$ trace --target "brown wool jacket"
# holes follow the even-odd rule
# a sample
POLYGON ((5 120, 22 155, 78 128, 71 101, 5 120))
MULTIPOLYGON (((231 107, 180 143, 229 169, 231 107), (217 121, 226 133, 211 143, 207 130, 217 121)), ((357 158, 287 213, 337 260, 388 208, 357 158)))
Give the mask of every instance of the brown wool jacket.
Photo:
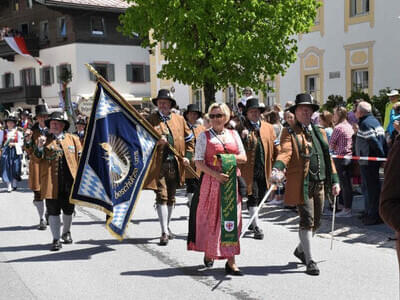
POLYGON ((40 188, 41 198, 48 199, 56 199, 58 194, 58 159, 49 160, 53 155, 54 151, 52 150, 62 148, 67 162, 68 167, 74 180, 75 179, 78 167, 79 160, 79 156, 82 150, 79 138, 73 134, 65 133, 65 137, 60 141, 60 145, 57 145, 57 141, 53 138, 48 138, 44 146, 44 150, 40 159, 40 188))
POLYGON ((28 145, 29 144, 25 144, 25 150, 26 152, 29 156, 29 175, 28 184, 29 188, 33 191, 40 191, 40 178, 39 169, 40 159, 34 155, 34 149, 33 144, 37 146, 38 140, 40 136, 40 130, 37 128, 33 129, 32 130, 32 144, 28 145))
MULTIPOLYGON (((196 144, 196 140, 201 132, 205 131, 206 130, 204 126, 200 125, 197 125, 196 128, 193 128, 192 133, 194 133, 194 145, 196 144)), ((193 156, 190 163, 191 163, 191 167, 195 170, 196 170, 196 172, 199 177, 201 172, 198 169, 197 171, 195 165, 194 158, 194 154, 193 156)), ((194 177, 191 173, 187 172, 186 171, 185 178, 188 179, 194 178, 194 177)))
MULTIPOLYGON (((168 126, 172 132, 172 134, 174 141, 174 147, 182 157, 186 157, 191 160, 194 150, 194 141, 193 137, 190 141, 185 142, 185 139, 193 134, 187 125, 185 120, 182 116, 172 113, 171 114, 171 119, 167 121, 168 126)), ((163 153, 167 145, 163 146, 156 146, 156 150, 145 180, 144 189, 157 190, 157 180, 159 176, 162 163, 163 153)), ((168 133, 168 129, 160 117, 159 113, 155 112, 148 117, 148 120, 154 128, 160 135, 168 133)), ((176 159, 178 166, 180 185, 184 185, 185 175, 185 168, 182 161, 180 159, 176 159)))
MULTIPOLYGON (((280 144, 281 148, 275 163, 274 168, 282 170, 286 169, 286 183, 284 201, 287 205, 295 206, 304 204, 305 197, 309 192, 305 193, 305 186, 307 183, 306 179, 309 171, 309 160, 304 159, 300 154, 296 139, 294 137, 289 131, 293 130, 302 148, 305 147, 306 139, 305 135, 299 124, 295 124, 290 130, 286 127, 282 129, 280 144)), ((331 182, 324 186, 327 188, 331 188, 331 184, 338 183, 338 178, 335 166, 333 161, 329 156, 329 152, 325 154, 329 159, 330 166, 326 165, 327 169, 327 174, 331 168, 331 173, 326 175, 331 178, 331 182)), ((316 127, 319 132, 319 136, 322 137, 325 149, 329 149, 326 133, 324 129, 316 127)), ((310 154, 307 150, 305 154, 310 154)))
MULTIPOLYGON (((239 126, 238 130, 240 137, 242 132, 245 129, 249 130, 249 134, 247 138, 242 139, 243 144, 246 150, 247 162, 244 164, 239 165, 241 173, 245 180, 247 185, 247 191, 248 195, 252 194, 253 181, 254 177, 255 156, 256 154, 257 138, 256 134, 254 130, 250 131, 252 125, 246 122, 245 126, 239 126)), ((278 154, 279 150, 279 146, 275 145, 274 142, 276 139, 275 132, 272 125, 264 121, 261 121, 260 134, 261 139, 264 151, 264 162, 266 185, 268 189, 269 185, 268 180, 270 176, 272 169, 273 163, 278 154)))
POLYGON ((385 165, 384 181, 380 197, 380 206, 379 208, 380 214, 385 223, 391 227, 394 231, 400 232, 400 186, 399 182, 400 172, 400 136, 398 136, 395 141, 395 142, 390 150, 387 161, 385 165))

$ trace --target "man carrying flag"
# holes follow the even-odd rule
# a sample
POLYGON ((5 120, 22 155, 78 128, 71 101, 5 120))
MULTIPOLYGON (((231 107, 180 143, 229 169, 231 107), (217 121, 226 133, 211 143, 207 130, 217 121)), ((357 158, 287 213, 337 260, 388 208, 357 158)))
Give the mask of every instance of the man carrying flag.
POLYGON ((161 227, 160 245, 167 245, 169 240, 174 238, 169 226, 175 202, 176 187, 183 185, 185 178, 185 166, 190 166, 190 160, 193 155, 194 149, 194 138, 193 134, 187 125, 185 119, 177 114, 171 113, 171 109, 176 106, 176 102, 169 91, 165 89, 160 89, 156 98, 152 99, 154 105, 158 106, 158 111, 149 116, 148 120, 161 137, 157 143, 156 153, 151 165, 149 173, 146 179, 144 188, 154 190, 156 194, 156 207, 161 227), (175 148, 175 150, 184 158, 180 159, 169 149, 168 144, 175 148))

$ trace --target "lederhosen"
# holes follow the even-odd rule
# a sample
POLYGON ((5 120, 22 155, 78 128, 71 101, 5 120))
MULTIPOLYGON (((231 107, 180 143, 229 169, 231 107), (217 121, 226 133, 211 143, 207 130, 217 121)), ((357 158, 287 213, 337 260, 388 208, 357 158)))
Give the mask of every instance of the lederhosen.
MULTIPOLYGON (((176 189, 179 183, 179 179, 178 176, 179 172, 177 162, 175 156, 169 148, 166 144, 163 152, 162 163, 159 177, 157 181, 156 200, 157 204, 162 204, 167 203, 168 205, 172 205, 175 203, 175 199, 176 189)), ((162 122, 161 124, 165 124, 164 130, 164 134, 167 138, 168 143, 172 146, 174 146, 174 139, 172 133, 167 123, 168 117, 164 117, 159 115, 162 122)))

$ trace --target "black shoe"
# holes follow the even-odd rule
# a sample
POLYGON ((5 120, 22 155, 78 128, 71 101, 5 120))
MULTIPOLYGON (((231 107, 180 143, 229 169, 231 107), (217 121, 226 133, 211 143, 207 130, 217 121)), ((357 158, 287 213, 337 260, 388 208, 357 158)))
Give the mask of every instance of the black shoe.
POLYGON ((57 251, 61 249, 62 248, 62 244, 61 244, 60 240, 58 240, 54 239, 50 251, 57 251))
POLYGON ((296 248, 293 254, 305 265, 306 265, 306 261, 304 252, 300 252, 297 247, 296 248))
POLYGON ((251 232, 254 232, 254 228, 252 224, 250 225, 249 226, 247 230, 251 232))
POLYGON ((213 259, 207 260, 205 256, 204 256, 203 260, 205 267, 209 268, 213 267, 214 261, 213 259))
POLYGON ((315 262, 312 260, 310 260, 310 261, 307 265, 306 273, 310 275, 317 276, 320 274, 320 271, 318 267, 317 266, 316 262, 315 262))
POLYGON ((229 267, 228 261, 227 263, 226 261, 225 267, 225 271, 227 275, 239 276, 243 276, 243 274, 239 269, 237 270, 233 270, 230 265, 229 267))
POLYGON ((64 244, 72 244, 73 242, 71 235, 71 233, 69 232, 65 232, 67 233, 63 233, 61 237, 62 239, 64 244))
POLYGON ((169 227, 168 229, 168 238, 169 240, 173 240, 176 236, 175 235, 170 229, 169 227))
POLYGON ((168 243, 169 239, 167 234, 166 233, 162 233, 162 237, 161 235, 159 245, 162 246, 166 246, 168 243))
POLYGON ((254 229, 254 239, 263 240, 264 236, 262 229, 257 226, 254 229))
POLYGON ((17 187, 13 187, 12 190, 15 191, 17 190, 17 187))
POLYGON ((47 226, 47 222, 43 219, 41 221, 40 219, 40 224, 38 226, 38 230, 46 230, 47 226))

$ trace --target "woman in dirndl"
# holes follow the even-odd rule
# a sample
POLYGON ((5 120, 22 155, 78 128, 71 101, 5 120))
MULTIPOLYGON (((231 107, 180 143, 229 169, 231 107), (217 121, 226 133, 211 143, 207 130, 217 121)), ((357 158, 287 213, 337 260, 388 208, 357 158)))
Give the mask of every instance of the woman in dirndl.
POLYGON ((211 123, 211 128, 201 133, 196 141, 195 156, 196 168, 202 172, 200 191, 198 197, 194 197, 190 214, 188 244, 188 250, 204 252, 204 263, 206 267, 212 267, 215 259, 227 259, 225 270, 227 274, 236 275, 243 275, 235 263, 235 255, 240 254, 240 244, 239 239, 242 224, 241 215, 241 197, 238 191, 238 184, 236 178, 241 175, 239 168, 233 167, 230 173, 222 171, 226 163, 226 158, 233 159, 238 164, 247 162, 246 153, 237 131, 225 129, 225 125, 230 121, 230 110, 226 104, 213 103, 210 107, 208 113, 211 123), (227 197, 223 191, 229 187, 233 189, 228 194, 233 196, 227 197), (230 217, 224 212, 230 211, 230 217))
POLYGON ((23 135, 17 128, 17 124, 18 120, 16 116, 10 113, 5 120, 6 125, 4 130, 0 131, 1 154, 0 163, 0 175, 2 178, 3 182, 7 183, 7 191, 10 192, 17 189, 17 181, 21 181, 21 163, 22 153, 23 139, 23 135))

